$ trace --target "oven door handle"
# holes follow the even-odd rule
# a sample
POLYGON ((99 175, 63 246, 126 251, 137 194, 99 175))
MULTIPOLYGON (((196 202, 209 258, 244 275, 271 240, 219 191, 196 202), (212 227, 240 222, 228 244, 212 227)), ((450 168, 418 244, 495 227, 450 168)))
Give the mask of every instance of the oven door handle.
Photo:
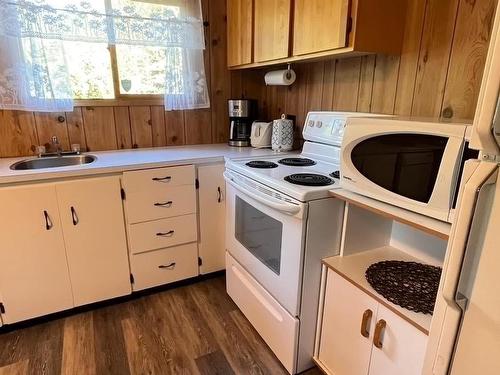
POLYGON ((248 196, 265 205, 277 210, 290 214, 294 214, 298 213, 301 209, 301 207, 295 204, 279 203, 269 199, 265 196, 249 190, 245 189, 237 184, 224 172, 224 177, 227 183, 229 184, 237 190, 248 196))

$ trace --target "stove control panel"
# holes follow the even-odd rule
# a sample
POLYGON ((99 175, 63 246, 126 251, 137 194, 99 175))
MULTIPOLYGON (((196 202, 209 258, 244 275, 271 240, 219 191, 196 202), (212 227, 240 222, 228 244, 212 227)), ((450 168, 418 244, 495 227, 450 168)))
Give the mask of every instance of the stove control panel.
POLYGON ((316 112, 309 112, 305 121, 303 129, 303 139, 314 142, 318 142, 331 145, 341 146, 346 124, 349 117, 370 117, 377 116, 376 114, 368 113, 346 112, 316 112))
POLYGON ((345 125, 347 118, 345 113, 337 112, 309 112, 305 124, 303 131, 303 138, 306 140, 340 146, 342 141, 345 125))

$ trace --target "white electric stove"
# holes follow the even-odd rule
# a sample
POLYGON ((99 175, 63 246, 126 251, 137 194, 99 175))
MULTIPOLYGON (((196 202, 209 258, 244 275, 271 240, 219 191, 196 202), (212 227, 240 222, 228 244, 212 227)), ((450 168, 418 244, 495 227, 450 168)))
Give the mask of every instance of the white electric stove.
POLYGON ((290 373, 294 374, 312 367, 312 355, 320 285, 321 259, 339 253, 344 209, 344 203, 329 196, 328 191, 339 187, 340 148, 347 119, 351 116, 373 116, 373 114, 326 112, 310 112, 304 125, 303 136, 306 141, 301 154, 277 154, 271 157, 252 159, 235 159, 226 161, 226 249, 227 291, 231 297, 290 373))

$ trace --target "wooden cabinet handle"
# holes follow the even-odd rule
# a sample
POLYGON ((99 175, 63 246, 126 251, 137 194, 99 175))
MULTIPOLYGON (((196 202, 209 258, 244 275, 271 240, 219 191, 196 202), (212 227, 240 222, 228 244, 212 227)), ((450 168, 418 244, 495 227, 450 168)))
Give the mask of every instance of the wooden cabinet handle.
POLYGON ((373 313, 370 309, 367 309, 363 314, 362 319, 360 332, 363 337, 368 338, 369 338, 369 334, 368 325, 370 324, 373 313))
POLYGON ((381 337, 382 333, 386 326, 386 321, 382 319, 377 322, 375 329, 373 343, 377 348, 381 349, 383 346, 383 342, 381 341, 381 337))

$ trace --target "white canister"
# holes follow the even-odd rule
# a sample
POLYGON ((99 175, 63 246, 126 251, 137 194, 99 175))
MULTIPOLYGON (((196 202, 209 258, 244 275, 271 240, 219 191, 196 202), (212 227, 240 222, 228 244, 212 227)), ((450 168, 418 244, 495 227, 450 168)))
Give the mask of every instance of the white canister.
POLYGON ((294 131, 293 130, 293 121, 285 118, 287 117, 283 114, 281 118, 273 121, 272 138, 272 150, 277 151, 288 151, 292 150, 293 146, 294 131))

